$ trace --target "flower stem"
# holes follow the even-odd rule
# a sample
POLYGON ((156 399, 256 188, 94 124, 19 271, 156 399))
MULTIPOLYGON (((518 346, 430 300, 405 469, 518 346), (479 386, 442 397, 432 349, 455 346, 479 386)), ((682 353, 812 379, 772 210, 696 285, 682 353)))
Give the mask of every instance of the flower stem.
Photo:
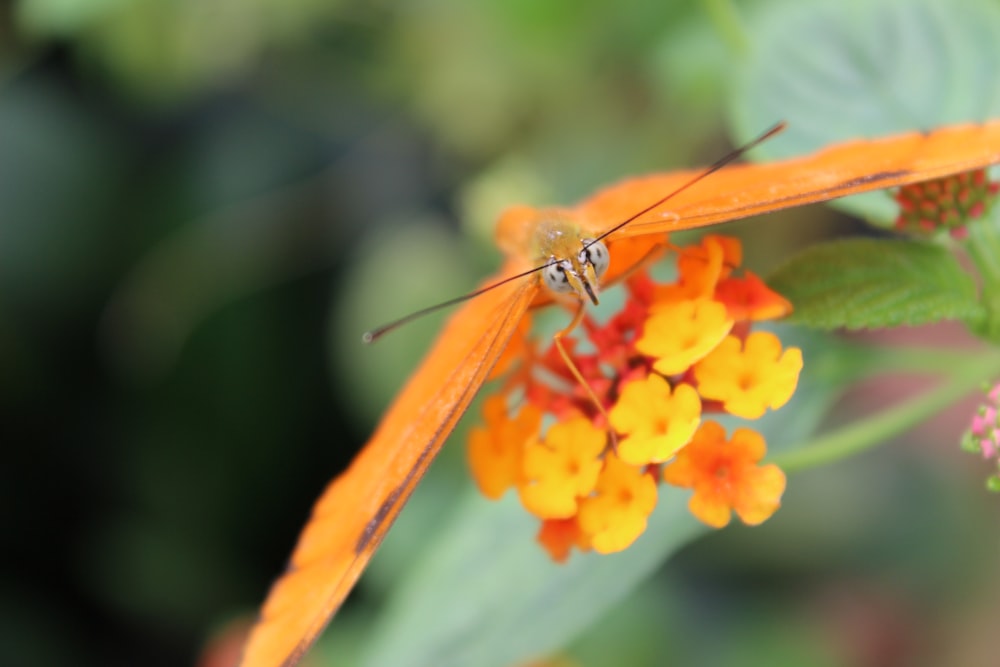
POLYGON ((881 413, 818 437, 796 449, 774 456, 771 461, 787 472, 808 469, 836 462, 872 448, 924 421, 934 413, 948 406, 968 393, 981 387, 983 383, 1000 375, 1000 352, 985 352, 971 357, 963 364, 954 366, 947 381, 936 387, 881 413))
POLYGON ((1000 207, 994 205, 987 218, 970 223, 967 228, 968 236, 965 242, 965 246, 979 274, 981 285, 981 300, 986 307, 987 315, 985 322, 980 324, 977 332, 991 342, 1000 341, 1000 218, 1000 207))

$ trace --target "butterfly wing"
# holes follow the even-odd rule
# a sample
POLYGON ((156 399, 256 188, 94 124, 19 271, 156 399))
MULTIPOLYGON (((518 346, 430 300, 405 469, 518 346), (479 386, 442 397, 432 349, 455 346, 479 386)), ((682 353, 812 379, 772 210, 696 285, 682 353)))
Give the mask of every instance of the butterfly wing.
MULTIPOLYGON (((241 667, 272 667, 296 663, 346 597, 416 484, 499 357, 528 306, 542 298, 535 280, 514 281, 470 301, 453 316, 442 335, 389 409, 376 433, 345 473, 331 484, 318 502, 294 552, 286 573, 273 585, 246 647, 241 667)), ((607 239, 619 273, 635 263, 620 260, 624 251, 637 259, 659 246, 666 232, 698 227, 857 193, 934 179, 1000 162, 1000 121, 979 125, 962 125, 924 133, 911 133, 879 140, 846 142, 805 157, 770 164, 727 167, 620 230, 607 239)), ((635 178, 599 192, 573 209, 563 210, 595 237, 630 213, 642 209, 693 178, 698 170, 635 178)), ((532 225, 526 223, 518 234, 501 234, 501 247, 524 248, 532 225)), ((509 265, 494 282, 531 267, 509 265)))
MULTIPOLYGON (((942 128, 927 133, 915 132, 880 139, 851 141, 826 148, 808 156, 773 163, 729 166, 715 173, 710 178, 683 191, 656 209, 611 235, 610 241, 699 227, 869 191, 920 182, 985 167, 1000 162, 1000 120, 981 124, 968 124, 942 128)), ((594 235, 600 234, 632 212, 641 210, 666 194, 682 186, 701 172, 694 170, 634 178, 596 193, 576 207, 581 223, 594 235)))
MULTIPOLYGON (((426 357, 385 414, 378 429, 346 472, 332 482, 315 506, 284 574, 273 584, 244 650, 241 667, 271 667, 294 665, 306 651, 349 593, 416 485, 499 358, 538 289, 537 281, 526 279, 498 287, 466 303, 452 317, 426 357)), ((524 269, 512 264, 487 283, 491 284, 524 269)))

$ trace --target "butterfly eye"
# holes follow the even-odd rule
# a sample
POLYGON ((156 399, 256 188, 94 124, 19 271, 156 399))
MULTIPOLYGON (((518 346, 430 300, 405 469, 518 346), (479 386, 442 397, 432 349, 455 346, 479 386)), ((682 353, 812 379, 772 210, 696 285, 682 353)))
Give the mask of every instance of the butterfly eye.
POLYGON ((567 274, 567 266, 569 263, 566 260, 553 262, 547 265, 542 272, 546 286, 554 292, 561 293, 573 292, 573 288, 568 279, 567 274))
POLYGON ((609 254, 604 242, 588 239, 583 240, 584 249, 580 251, 579 259, 581 263, 592 265, 597 276, 600 277, 606 272, 609 265, 609 254))

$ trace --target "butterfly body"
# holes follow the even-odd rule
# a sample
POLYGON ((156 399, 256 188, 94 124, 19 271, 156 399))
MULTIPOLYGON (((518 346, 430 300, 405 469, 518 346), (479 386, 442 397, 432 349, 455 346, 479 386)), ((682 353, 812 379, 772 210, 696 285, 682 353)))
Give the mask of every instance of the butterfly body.
POLYGON ((574 293, 581 301, 588 300, 596 305, 600 279, 607 269, 609 261, 608 249, 601 241, 584 236, 578 224, 568 216, 544 216, 535 227, 532 239, 532 247, 545 286, 556 294, 574 293))

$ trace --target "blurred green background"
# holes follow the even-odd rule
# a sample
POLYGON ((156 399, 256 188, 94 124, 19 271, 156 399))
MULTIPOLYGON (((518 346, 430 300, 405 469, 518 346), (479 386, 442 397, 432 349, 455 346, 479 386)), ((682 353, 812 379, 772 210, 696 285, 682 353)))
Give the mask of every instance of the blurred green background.
MULTIPOLYGON (((441 321, 430 317, 368 349, 359 343, 364 329, 469 289, 499 261, 489 239, 493 219, 506 203, 569 203, 625 175, 708 162, 783 116, 793 121, 791 149, 893 128, 871 120, 888 97, 823 88, 835 101, 797 123, 793 104, 754 77, 807 63, 834 82, 847 71, 821 48, 771 63, 752 54, 790 34, 780 17, 814 15, 835 43, 837 27, 822 20, 828 3, 725 2, 475 1, 349 2, 345 0, 22 0, 0 7, 0 422, 2 426, 3 561, 0 603, 0 665, 192 665, 234 620, 251 618, 321 489, 350 459, 441 321)), ((692 545, 569 649, 580 665, 902 665, 989 664, 1000 614, 996 502, 980 493, 983 466, 958 453, 956 443, 971 404, 887 450, 792 480, 784 510, 763 529, 726 531, 692 545)), ((908 73, 904 90, 938 91, 906 106, 905 127, 996 115, 994 55, 997 23, 979 21, 979 42, 944 21, 939 34, 917 28, 941 25, 949 3, 912 2, 920 21, 891 23, 896 46, 909 44, 929 61, 915 63, 904 49, 865 62, 908 73), (979 63, 982 104, 936 84, 955 75, 941 64, 957 48, 979 63)), ((424 521, 401 522, 371 580, 354 596, 311 664, 351 665, 362 632, 455 491, 468 485, 456 441, 423 489, 424 521)), ((729 228, 745 237, 751 265, 766 273, 794 248, 826 234, 860 233, 860 224, 815 207, 729 228)), ((898 393, 899 382, 856 389, 827 422, 833 426, 898 393)), ((916 332, 941 344, 971 346, 960 330, 916 332)), ((957 2, 994 17, 996 2, 957 2)), ((882 82, 899 82, 888 68, 869 67, 882 82)), ((897 16, 909 16, 911 2, 895 1, 897 16)))

